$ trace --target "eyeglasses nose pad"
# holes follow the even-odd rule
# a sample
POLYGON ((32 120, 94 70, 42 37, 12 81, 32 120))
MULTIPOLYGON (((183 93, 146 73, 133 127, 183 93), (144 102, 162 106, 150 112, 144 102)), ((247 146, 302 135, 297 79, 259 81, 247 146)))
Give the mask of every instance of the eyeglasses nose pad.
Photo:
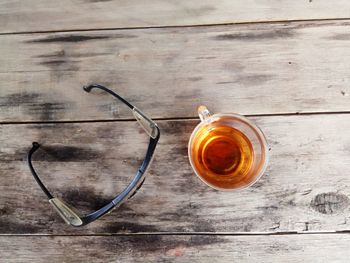
POLYGON ((75 226, 81 226, 83 223, 79 216, 61 200, 57 198, 53 198, 49 200, 50 203, 55 209, 58 213, 64 220, 66 223, 75 226))
POLYGON ((140 125, 141 125, 148 135, 154 139, 157 137, 159 132, 156 124, 149 118, 145 115, 138 109, 135 106, 133 109, 133 114, 136 119, 140 125))

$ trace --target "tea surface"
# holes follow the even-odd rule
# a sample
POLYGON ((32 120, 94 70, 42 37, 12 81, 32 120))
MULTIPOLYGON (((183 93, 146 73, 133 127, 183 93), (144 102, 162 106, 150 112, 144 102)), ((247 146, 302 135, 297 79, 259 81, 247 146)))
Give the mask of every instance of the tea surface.
POLYGON ((245 178, 248 173, 253 161, 253 148, 251 143, 245 135, 240 131, 229 126, 214 126, 212 127, 204 127, 198 132, 192 143, 192 153, 194 165, 203 179, 213 186, 217 186, 223 188, 232 188, 241 184, 242 180, 246 180, 249 178, 245 178))

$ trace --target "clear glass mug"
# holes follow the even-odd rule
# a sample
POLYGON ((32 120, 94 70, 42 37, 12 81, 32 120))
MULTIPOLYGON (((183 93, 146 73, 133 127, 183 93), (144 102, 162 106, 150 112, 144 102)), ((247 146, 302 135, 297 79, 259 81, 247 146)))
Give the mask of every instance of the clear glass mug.
POLYGON ((236 114, 217 114, 211 115, 205 106, 198 107, 198 113, 201 120, 192 133, 188 145, 188 152, 190 164, 198 177, 209 186, 218 190, 233 190, 242 189, 250 186, 258 180, 266 170, 269 158, 268 154, 269 150, 266 139, 262 131, 252 122, 243 116, 236 114))

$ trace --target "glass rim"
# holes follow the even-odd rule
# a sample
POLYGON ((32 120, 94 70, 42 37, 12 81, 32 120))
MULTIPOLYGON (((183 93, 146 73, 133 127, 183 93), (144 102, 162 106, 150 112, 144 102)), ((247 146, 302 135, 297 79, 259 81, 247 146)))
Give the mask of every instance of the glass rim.
POLYGON ((265 172, 267 168, 270 159, 269 154, 269 146, 266 137, 260 128, 253 122, 246 117, 242 115, 235 113, 218 113, 211 115, 203 121, 200 121, 192 132, 188 144, 188 156, 190 164, 197 177, 208 186, 216 190, 230 192, 243 190, 249 188, 259 180, 265 172), (216 120, 226 116, 229 117, 233 117, 244 123, 250 127, 252 131, 256 133, 260 143, 262 145, 263 151, 264 160, 262 162, 263 164, 260 169, 257 176, 250 182, 240 187, 234 188, 222 188, 211 184, 202 178, 202 177, 198 172, 192 160, 192 152, 191 154, 192 144, 193 140, 196 134, 199 130, 201 128, 205 125, 207 125, 216 120))

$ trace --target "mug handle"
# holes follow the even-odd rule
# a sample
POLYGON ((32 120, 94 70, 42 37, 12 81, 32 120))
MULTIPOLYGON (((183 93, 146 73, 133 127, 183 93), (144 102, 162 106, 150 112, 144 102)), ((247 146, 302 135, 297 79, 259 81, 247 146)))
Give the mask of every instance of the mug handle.
POLYGON ((207 120, 211 115, 209 111, 206 106, 202 105, 198 107, 197 111, 201 121, 203 122, 207 120))

